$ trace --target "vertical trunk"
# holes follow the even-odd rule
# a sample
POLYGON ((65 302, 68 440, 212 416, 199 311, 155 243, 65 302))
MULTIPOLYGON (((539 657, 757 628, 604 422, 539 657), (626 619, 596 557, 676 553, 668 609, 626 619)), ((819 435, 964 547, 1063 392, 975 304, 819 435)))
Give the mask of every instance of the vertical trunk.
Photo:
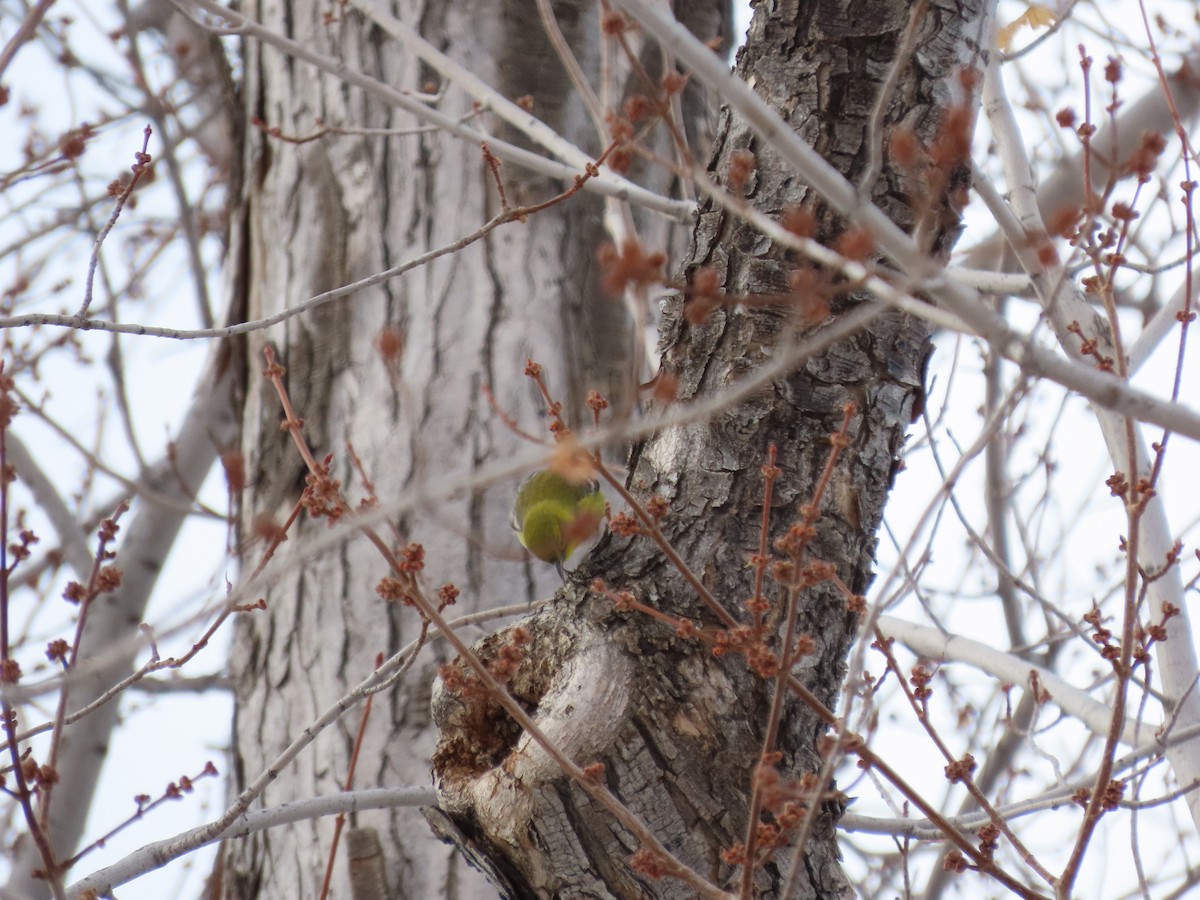
MULTIPOLYGON (((771 509, 772 541, 801 519, 819 481, 847 403, 856 404, 848 441, 825 492, 808 558, 829 561, 852 592, 864 592, 869 584, 876 532, 907 428, 920 402, 929 331, 922 322, 890 312, 745 400, 704 421, 670 428, 635 449, 630 484, 637 497, 660 496, 671 504, 662 528, 691 569, 734 616, 747 620, 741 604, 753 592, 747 558, 758 548, 763 466, 774 443, 781 472, 771 509)), ((748 672, 744 657, 732 652, 717 659, 704 642, 684 638, 640 612, 614 612, 611 601, 575 587, 565 600, 523 624, 530 636, 512 691, 577 764, 604 763, 604 785, 641 819, 678 859, 727 888, 739 877, 719 855, 744 840, 751 779, 761 753, 772 684, 748 672)), ((896 0, 816 1, 759 4, 737 70, 848 179, 856 182, 868 165, 872 108, 894 63, 911 11, 920 17, 914 51, 902 65, 884 117, 883 141, 901 124, 929 147, 958 127, 968 135, 977 101, 963 70, 981 71, 987 36, 985 1, 915 5, 896 0)), ((689 897, 696 892, 679 881, 635 875, 628 863, 639 844, 520 733, 485 756, 464 750, 479 745, 480 709, 443 691, 434 707, 444 732, 435 767, 442 799, 441 829, 469 848, 509 896, 689 897)), ((661 367, 678 379, 678 401, 715 395, 789 347, 803 327, 786 295, 802 262, 714 203, 703 202, 685 272, 690 284, 704 267, 730 296, 780 296, 779 306, 727 303, 701 319, 691 314, 702 300, 675 299, 664 313, 661 367)), ((658 610, 721 629, 677 573, 646 538, 608 537, 589 558, 577 586, 596 576, 658 610)), ((884 166, 871 191, 872 199, 908 230, 921 218, 932 251, 943 253, 953 241, 967 177, 966 159, 940 169, 941 188, 891 163, 884 143, 884 166)), ((743 193, 755 207, 776 217, 802 205, 812 210, 818 237, 833 241, 845 228, 736 116, 723 118, 709 171, 724 179, 733 153, 750 150, 757 166, 743 193)), ((834 706, 857 621, 839 592, 827 583, 800 591, 797 629, 815 643, 793 671, 826 705, 834 706)), ((849 897, 834 836, 838 804, 826 803, 806 847, 801 897, 849 897)), ((778 745, 782 775, 793 779, 820 770, 823 724, 798 704, 787 706, 778 745)), ((773 897, 783 888, 786 852, 755 873, 755 893, 773 897)), ((841 292, 830 299, 832 320, 851 311, 861 299, 841 292)), ((820 291, 827 275, 808 273, 809 291, 820 291)), ((503 634, 483 646, 486 655, 506 642, 503 634)), ((783 592, 776 583, 769 594, 779 607, 783 592)))
MULTIPOLYGON (((314 455, 334 454, 333 473, 354 503, 364 494, 344 446, 350 441, 385 504, 468 472, 518 448, 518 441, 487 406, 483 389, 490 386, 501 408, 529 423, 537 420, 537 400, 521 374, 527 357, 536 356, 555 380, 555 390, 578 397, 624 369, 630 340, 611 333, 624 324, 597 290, 594 260, 603 203, 585 196, 499 230, 456 254, 250 337, 245 449, 252 485, 243 527, 250 537, 260 516, 283 522, 301 493, 306 472, 289 439, 279 431, 280 408, 260 370, 264 343, 277 346, 291 397, 314 455), (403 345, 392 361, 381 356, 377 339, 386 332, 403 345), (595 362, 589 374, 576 360, 595 362)), ((247 112, 290 136, 311 134, 317 117, 332 126, 409 130, 392 136, 332 136, 300 145, 252 133, 247 146, 248 185, 241 209, 248 237, 250 318, 260 317, 457 240, 498 212, 495 190, 478 148, 446 134, 412 130, 419 123, 297 60, 250 42, 244 51, 247 112)), ((379 556, 360 539, 310 559, 299 555, 306 538, 326 534, 326 525, 301 519, 270 566, 277 579, 266 596, 269 610, 241 617, 231 660, 236 684, 235 789, 251 782, 308 723, 372 670, 376 653, 391 654, 418 635, 416 615, 380 601, 374 587, 387 572, 379 556)), ((393 14, 513 100, 530 93, 536 113, 590 153, 600 148, 541 32, 533 0, 505 3, 396 2, 393 14)), ((456 614, 548 596, 557 580, 551 568, 524 562, 507 523, 511 483, 465 494, 404 515, 396 523, 402 538, 426 545, 428 584, 452 582, 462 591, 456 614)), ((445 644, 433 644, 398 686, 376 697, 355 783, 357 787, 427 785, 434 734, 429 718, 430 682, 448 655, 445 644)), ((344 5, 333 25, 322 22, 328 3, 259 0, 245 12, 305 46, 396 87, 415 91, 441 88, 437 75, 344 5)), ((226 897, 315 897, 330 846, 331 820, 273 830, 226 846, 223 877, 226 897)), ((351 825, 372 826, 384 837, 390 897, 493 896, 413 810, 361 813, 351 825)), ((342 790, 359 715, 353 710, 271 783, 265 805, 342 790)), ((590 74, 598 70, 599 14, 591 2, 555 2, 560 24, 590 74)), ((511 204, 542 201, 565 188, 507 165, 501 170, 511 204)), ((451 116, 470 114, 471 102, 451 86, 438 108, 451 116)), ((722 4, 693 4, 716 30, 722 4)), ((348 896, 342 862, 332 895, 348 896)), ((480 124, 510 139, 502 125, 486 117, 480 124)), ((251 546, 244 563, 253 567, 260 549, 251 546)))

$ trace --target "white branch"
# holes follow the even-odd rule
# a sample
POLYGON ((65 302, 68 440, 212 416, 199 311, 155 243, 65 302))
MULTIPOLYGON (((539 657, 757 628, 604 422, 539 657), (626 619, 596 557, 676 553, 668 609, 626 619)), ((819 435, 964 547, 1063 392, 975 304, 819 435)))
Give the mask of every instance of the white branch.
POLYGON ((65 315, 33 314, 0 318, 0 329, 46 326, 66 327, 85 331, 92 330, 180 340, 224 338, 265 329, 339 299, 400 276, 441 257, 458 251, 510 221, 509 213, 500 213, 471 233, 449 244, 436 248, 390 268, 343 286, 321 293, 268 317, 216 328, 177 329, 128 323, 112 322, 65 315))
MULTIPOLYGON (((1117 359, 1121 350, 1114 344, 1107 324, 1080 295, 1060 264, 1037 252, 1035 237, 1046 235, 1020 131, 1005 94, 1002 77, 995 63, 986 72, 983 102, 1010 182, 1011 200, 1020 225, 1014 228, 995 196, 990 204, 1015 253, 1031 277, 1047 315, 1062 346, 1070 348, 1079 343, 1079 338, 1067 330, 1074 322, 1081 326, 1085 334, 1098 342, 1101 354, 1117 359)), ((1138 552, 1140 569, 1157 576, 1147 585, 1151 620, 1161 622, 1163 605, 1170 603, 1178 612, 1167 624, 1168 638, 1154 644, 1168 709, 1180 728, 1200 723, 1200 697, 1196 692, 1197 658, 1178 564, 1160 572, 1173 550, 1175 542, 1161 497, 1161 483, 1157 492, 1147 498, 1140 516, 1139 543, 1125 552, 1138 552)), ((1152 458, 1139 429, 1102 405, 1094 410, 1116 471, 1124 471, 1129 482, 1149 473, 1152 458)), ((1180 784, 1200 781, 1200 741, 1172 748, 1167 754, 1180 784)), ((1194 822, 1200 825, 1200 795, 1193 791, 1186 798, 1194 822)))
POLYGON ((949 280, 943 269, 877 207, 862 201, 854 187, 800 137, 749 86, 731 74, 720 59, 659 6, 648 5, 638 0, 613 0, 682 60, 698 79, 720 94, 798 176, 818 191, 833 208, 868 231, 879 248, 918 285, 990 343, 995 350, 1033 376, 1048 378, 1115 412, 1200 440, 1200 413, 1182 405, 1159 399, 1089 365, 1063 358, 1052 350, 1031 342, 1027 334, 1013 328, 981 299, 979 294, 949 280))
MULTIPOLYGON (((227 23, 238 33, 275 47, 290 57, 307 63, 338 78, 451 134, 477 144, 487 143, 496 157, 569 184, 583 172, 584 161, 575 166, 563 164, 515 146, 472 128, 452 117, 431 108, 408 93, 385 84, 351 68, 342 60, 321 54, 266 27, 249 17, 227 8, 212 0, 175 0, 184 7, 199 8, 227 23)), ((695 208, 690 201, 673 200, 647 190, 606 169, 601 169, 599 175, 587 182, 584 189, 605 195, 616 196, 629 202, 664 214, 679 221, 688 221, 695 208)), ((560 138, 557 144, 564 151, 572 145, 560 138)), ((574 148, 580 160, 591 162, 591 158, 574 148)))
MULTIPOLYGON (((250 806, 277 777, 279 772, 315 741, 322 731, 371 694, 387 686, 411 665, 413 655, 426 643, 446 636, 437 631, 421 642, 410 642, 350 691, 325 710, 265 769, 259 774, 222 815, 207 824, 143 848, 121 862, 88 876, 70 888, 69 895, 74 898, 91 889, 104 896, 129 879, 166 864, 212 842, 249 833, 241 828, 243 823, 253 820, 255 815, 248 812, 250 806)), ((452 628, 505 616, 529 612, 539 604, 522 603, 463 616, 446 623, 452 628)), ((342 794, 307 802, 337 804, 342 797, 394 796, 399 788, 342 794)), ((307 813, 261 825, 262 827, 314 816, 307 813)), ((342 539, 359 534, 356 528, 341 529, 342 539)), ((245 587, 252 590, 260 587, 258 579, 252 579, 245 587)), ((298 804, 283 804, 278 810, 293 810, 298 804)), ((410 803, 387 802, 378 805, 414 805, 410 803)), ((405 797, 415 795, 399 791, 405 797)), ((229 602, 238 602, 235 595, 229 602)))
MULTIPOLYGON (((472 72, 445 55, 401 21, 380 7, 372 0, 349 0, 350 4, 402 45, 407 50, 477 101, 482 107, 495 113, 503 120, 552 153, 557 158, 581 172, 594 158, 583 151, 531 113, 505 97, 472 72)), ((599 136, 603 142, 605 133, 602 129, 599 136)))
POLYGON ((384 809, 428 805, 437 802, 433 788, 401 788, 382 788, 348 792, 286 803, 259 811, 245 813, 220 832, 213 835, 211 823, 142 847, 115 863, 86 876, 68 888, 68 895, 72 900, 86 896, 106 896, 116 887, 164 866, 176 858, 172 848, 180 844, 192 844, 194 849, 220 841, 239 838, 286 824, 337 814, 350 814, 371 809, 384 809))
MULTIPOLYGON (((1091 140, 1092 146, 1106 148, 1104 154, 1093 154, 1090 166, 1092 190, 1101 192, 1114 172, 1108 161, 1108 148, 1115 148, 1114 158, 1118 163, 1129 158, 1147 133, 1167 136, 1175 131, 1173 112, 1162 85, 1156 85, 1132 103, 1122 103, 1115 121, 1107 115, 1091 140)), ((1080 151, 1059 162, 1037 188, 1037 202, 1044 215, 1051 217, 1063 210, 1082 207, 1084 203, 1084 151, 1080 151)), ((1200 67, 1200 53, 1193 53, 1184 57, 1176 72, 1167 75, 1166 82, 1181 120, 1186 124, 1194 121, 1200 108, 1200 84, 1194 74, 1200 67)), ((965 253, 967 264, 981 266, 996 259, 1004 244, 1003 236, 994 232, 965 253)), ((1011 268, 1015 261, 1009 256, 1002 264, 1011 268)))
POLYGON ((1165 338, 1179 327, 1180 322, 1177 316, 1187 307, 1194 311, 1200 299, 1200 278, 1184 279, 1184 281, 1171 297, 1146 325, 1130 347, 1128 353, 1128 362, 1130 374, 1136 373, 1165 338), (1187 286, 1189 280, 1192 282, 1192 295, 1188 299, 1187 286))
MULTIPOLYGON (((839 821, 839 828, 848 831, 906 836, 921 840, 944 840, 945 832, 925 818, 885 818, 848 814, 839 821)), ((1073 802, 1071 796, 1081 789, 1090 790, 1095 785, 1095 772, 1090 772, 1080 778, 1061 784, 1038 795, 997 807, 997 812, 1006 820, 1027 815, 1047 809, 1056 809, 1073 802)), ((1160 756, 1164 749, 1200 737, 1200 726, 1193 727, 1171 734, 1166 740, 1158 739, 1144 743, 1114 761, 1113 773, 1127 771, 1145 760, 1160 756)), ((987 813, 982 811, 960 816, 948 817, 948 821, 964 831, 970 831, 988 824, 991 820, 987 813)), ((1193 783, 1192 792, 1198 786, 1193 783)))
MULTIPOLYGON (((1111 724, 1111 710, 1109 706, 1070 684, 1055 673, 1014 655, 968 638, 945 633, 933 627, 920 625, 890 616, 880 616, 877 624, 885 636, 896 638, 916 653, 937 662, 962 662, 975 667, 1004 682, 1030 690, 1030 675, 1036 675, 1039 687, 1045 689, 1050 699, 1064 712, 1077 719, 1096 735, 1107 735, 1111 724)), ((1153 726, 1127 718, 1121 733, 1122 740, 1131 746, 1153 726)))
MULTIPOLYGON (((81 645, 85 664, 100 655, 105 661, 72 683, 70 698, 74 702, 85 706, 130 672, 136 642, 127 639, 141 619, 165 559, 188 512, 186 505, 139 504, 119 548, 123 584, 91 612, 81 645), (121 652, 109 653, 112 647, 123 647, 121 652)), ((155 490, 190 504, 190 493, 199 487, 216 458, 218 447, 232 444, 237 430, 230 393, 236 367, 221 360, 218 352, 208 366, 174 443, 175 453, 148 474, 147 480, 155 490)), ((66 733, 58 766, 60 781, 54 788, 49 829, 57 855, 65 858, 78 844, 92 801, 112 731, 117 723, 117 703, 107 703, 89 717, 87 730, 71 730, 66 733)), ((39 893, 45 884, 29 874, 42 865, 32 841, 26 841, 14 856, 9 887, 19 893, 39 893)))
POLYGON ((953 282, 984 293, 1005 296, 1032 296, 1034 291, 1032 283, 1028 275, 1021 273, 1014 273, 968 268, 951 265, 947 267, 946 274, 953 282))

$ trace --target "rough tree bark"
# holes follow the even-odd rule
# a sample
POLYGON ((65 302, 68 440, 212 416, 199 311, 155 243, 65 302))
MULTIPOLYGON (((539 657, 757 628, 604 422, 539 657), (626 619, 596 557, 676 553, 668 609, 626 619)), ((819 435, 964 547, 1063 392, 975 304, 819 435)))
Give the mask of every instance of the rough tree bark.
MULTIPOLYGON (((646 538, 610 537, 601 542, 556 604, 521 625, 531 636, 510 690, 578 765, 604 763, 604 782, 682 862, 728 886, 737 875, 718 855, 744 838, 751 778, 761 750, 771 685, 750 672, 738 653, 715 659, 708 644, 684 638, 639 612, 614 612, 612 602, 586 589, 595 576, 670 614, 717 626, 681 577, 646 538)), ((856 404, 849 438, 824 497, 809 557, 830 562, 853 592, 867 590, 876 535, 907 427, 919 408, 930 332, 925 323, 891 312, 744 401, 703 422, 668 429, 634 449, 629 486, 640 499, 656 494, 671 504, 662 528, 690 567, 735 616, 752 590, 748 557, 758 546, 767 447, 776 444, 781 469, 771 510, 772 540, 800 521, 826 461, 846 403, 856 404)), ((760 3, 736 71, 853 183, 867 168, 872 141, 883 141, 884 168, 869 190, 872 199, 905 229, 919 229, 934 254, 944 254, 953 242, 966 189, 966 153, 987 48, 991 5, 983 0, 913 4, 895 0, 760 3), (943 161, 925 176, 890 159, 887 140, 906 128, 943 161), (878 94, 895 63, 910 14, 917 16, 914 51, 901 62, 879 134, 868 127, 878 94)), ((430 815, 443 833, 461 844, 508 897, 689 897, 696 893, 679 881, 635 875, 628 862, 638 843, 518 729, 504 735, 484 705, 442 691, 434 704, 443 732, 436 762, 441 810, 430 815)), ((723 304, 701 319, 690 314, 703 299, 675 299, 665 309, 660 367, 677 378, 679 402, 714 395, 791 346, 801 328, 795 305, 723 304)), ((684 273, 691 285, 704 268, 731 297, 787 296, 798 282, 817 292, 825 282, 811 271, 796 283, 799 260, 714 203, 703 202, 684 273)), ((817 235, 832 242, 846 228, 796 176, 784 168, 736 116, 726 116, 720 126, 709 172, 724 180, 735 152, 753 152, 757 167, 742 193, 757 208, 777 218, 803 205, 812 211, 817 235)), ((857 623, 842 596, 827 583, 801 592, 798 625, 816 644, 794 671, 824 703, 834 706, 857 623)), ((834 835, 838 806, 828 802, 807 845, 800 897, 849 897, 834 835)), ((820 769, 823 724, 797 704, 790 704, 780 738, 781 770, 789 779, 820 769)), ((773 861, 754 876, 757 896, 777 896, 787 865, 773 861)), ((860 298, 838 294, 826 323, 854 309, 860 298)), ((486 657, 511 640, 506 631, 481 646, 486 657)))
MULTIPOLYGON (((355 502, 363 493, 344 445, 352 444, 383 503, 465 475, 521 446, 487 405, 482 388, 490 386, 500 406, 535 430, 540 405, 522 370, 530 355, 543 362, 560 396, 575 402, 591 388, 610 388, 611 372, 627 372, 629 340, 599 290, 594 255, 602 237, 603 202, 584 194, 418 270, 250 338, 244 446, 251 485, 243 521, 245 535, 261 534, 260 516, 283 522, 304 488, 304 465, 283 433, 279 403, 261 376, 263 344, 272 342, 287 369, 286 382, 314 454, 334 453, 334 472, 355 502), (378 339, 386 332, 401 344, 394 358, 382 356, 378 339)), ((418 123, 336 78, 254 41, 246 42, 244 70, 245 112, 290 136, 311 134, 319 116, 326 124, 409 130, 409 134, 342 136, 296 145, 251 129, 246 148, 247 185, 237 213, 246 237, 248 317, 257 318, 447 244, 476 229, 498 211, 495 189, 478 149, 449 134, 411 131, 418 123)), ((391 654, 418 635, 414 611, 386 606, 374 589, 387 570, 379 556, 360 539, 312 560, 296 556, 306 537, 323 535, 326 524, 302 520, 271 565, 279 580, 267 594, 268 610, 240 620, 231 662, 236 688, 234 790, 242 789, 314 718, 372 670, 377 653, 391 654)), ((390 12, 512 100, 529 94, 535 114, 591 154, 603 149, 542 34, 534 0, 396 3, 390 12)), ((427 546, 429 587, 452 581, 462 592, 455 614, 547 596, 557 581, 552 568, 523 561, 507 523, 513 484, 501 484, 406 514, 397 523, 401 536, 427 546)), ((437 75, 349 5, 339 5, 335 23, 323 21, 330 5, 316 0, 260 0, 242 11, 287 37, 397 88, 430 91, 443 86, 437 75)), ((395 689, 376 697, 355 786, 427 785, 434 734, 429 715, 432 675, 450 656, 438 643, 395 689)), ((225 847, 222 880, 225 897, 316 897, 330 843, 332 821, 275 830, 225 847)), ((373 826, 383 838, 391 898, 495 896, 411 810, 359 815, 352 825, 373 826)), ((342 790, 358 717, 351 713, 273 783, 262 801, 268 805, 342 790)), ((590 76, 599 71, 599 15, 594 2, 554 2, 559 24, 590 76)), ((567 186, 504 165, 501 172, 512 205, 546 200, 567 186)), ((728 27, 728 0, 688 4, 696 31, 708 40, 728 27)), ((438 108, 453 117, 471 113, 470 99, 451 86, 438 108)), ((715 117, 693 89, 693 132, 711 134, 715 117)), ((478 123, 504 139, 515 139, 506 126, 486 116, 478 123)), ((341 864, 333 896, 349 896, 341 864)), ((663 190, 671 176, 648 170, 663 190)))

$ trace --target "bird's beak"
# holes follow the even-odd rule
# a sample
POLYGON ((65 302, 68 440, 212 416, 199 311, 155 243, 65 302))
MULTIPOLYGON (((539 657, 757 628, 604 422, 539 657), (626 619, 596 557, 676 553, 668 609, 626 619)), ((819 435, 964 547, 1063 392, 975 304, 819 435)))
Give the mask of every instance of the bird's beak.
POLYGON ((567 576, 562 564, 562 560, 554 559, 554 565, 564 584, 567 580, 567 576))

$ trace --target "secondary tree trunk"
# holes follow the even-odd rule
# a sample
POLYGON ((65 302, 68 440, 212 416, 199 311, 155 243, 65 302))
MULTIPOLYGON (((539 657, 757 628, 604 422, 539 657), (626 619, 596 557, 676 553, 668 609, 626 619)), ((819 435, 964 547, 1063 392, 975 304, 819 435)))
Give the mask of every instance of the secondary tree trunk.
MULTIPOLYGON (((563 598, 521 626, 530 634, 511 691, 580 766, 602 762, 604 783, 681 861, 729 888, 739 875, 719 855, 745 838, 752 775, 759 761, 773 683, 749 672, 744 658, 733 651, 717 659, 708 643, 682 637, 640 612, 616 612, 610 600, 585 588, 595 576, 657 609, 723 630, 661 553, 644 537, 608 537, 596 548, 563 598)), ((666 430, 634 450, 629 486, 642 501, 654 494, 670 502, 662 528, 692 570, 735 617, 748 621, 742 602, 753 593, 748 557, 757 550, 767 446, 776 445, 781 472, 771 509, 772 541, 800 521, 813 495, 847 404, 856 404, 848 441, 826 490, 807 559, 828 560, 853 593, 869 585, 877 528, 909 423, 920 407, 929 329, 909 316, 890 312, 747 399, 704 421, 666 430)), ((966 189, 967 156, 988 34, 988 2, 914 4, 894 0, 760 3, 736 70, 850 181, 858 181, 870 158, 870 117, 912 14, 917 16, 915 44, 883 109, 883 169, 870 190, 872 199, 907 230, 920 229, 932 253, 943 254, 953 241, 966 189), (890 140, 908 132, 931 152, 900 167, 890 156, 890 140)), ((519 731, 499 741, 487 710, 445 691, 434 706, 444 731, 436 767, 443 811, 432 816, 444 833, 463 844, 509 897, 690 897, 695 891, 678 881, 635 874, 628 863, 639 844, 519 731)), ((818 294, 830 300, 829 322, 854 309, 862 298, 829 289, 831 281, 712 203, 703 202, 685 273, 690 286, 704 268, 729 297, 777 297, 778 305, 729 302, 699 316, 704 298, 677 298, 664 311, 661 368, 677 378, 679 402, 717 394, 789 348, 804 329, 801 309, 818 294)), ((757 208, 777 218, 803 206, 812 213, 816 235, 833 243, 847 227, 735 117, 724 117, 709 171, 725 180, 733 154, 750 150, 757 166, 741 193, 757 208)), ((798 629, 815 643, 793 671, 828 706, 834 706, 857 623, 842 595, 827 583, 800 592, 798 629)), ((807 846, 800 897, 849 897, 833 832, 840 805, 826 802, 807 846)), ((796 703, 788 703, 778 745, 784 779, 820 770, 823 724, 796 703)), ((755 894, 774 897, 783 886, 786 850, 755 873, 755 894)), ((510 637, 502 633, 480 648, 492 656, 510 637)), ((777 616, 784 592, 773 582, 768 593, 777 616)))
MULTIPOLYGON (((279 431, 280 405, 261 375, 263 344, 274 343, 307 440, 317 457, 334 454, 333 471, 354 503, 364 494, 345 447, 351 441, 383 504, 461 477, 523 446, 487 405, 483 388, 490 387, 502 409, 536 431, 541 404, 522 372, 530 355, 544 364, 556 392, 576 406, 590 388, 610 389, 611 373, 629 371, 619 304, 600 294, 594 258, 602 236, 602 201, 584 194, 406 275, 251 337, 244 442, 252 492, 244 516, 244 535, 261 534, 260 517, 283 522, 304 487, 305 468, 287 436, 279 431), (395 355, 380 352, 382 336, 395 342, 395 355)), ((500 208, 479 148, 450 135, 416 128, 420 122, 277 50, 249 41, 244 51, 246 111, 289 137, 312 134, 318 117, 329 126, 402 130, 393 136, 332 136, 300 145, 252 131, 246 148, 247 188, 238 213, 247 238, 249 317, 258 318, 454 241, 485 223, 500 208)), ((327 535, 326 525, 302 518, 268 570, 277 574, 264 612, 241 616, 231 659, 238 701, 235 716, 235 790, 246 786, 313 719, 373 669, 377 653, 392 654, 419 634, 415 612, 385 604, 374 592, 387 567, 361 537, 311 559, 301 553, 305 539, 327 535)), ((533 0, 394 3, 392 13, 512 100, 529 94, 536 114, 589 153, 603 149, 543 35, 533 0)), ((526 562, 508 527, 512 482, 470 492, 403 515, 396 524, 403 539, 425 544, 430 588, 452 581, 462 592, 454 614, 546 597, 558 581, 551 567, 526 562)), ((305 46, 401 90, 430 91, 442 87, 436 74, 346 5, 337 5, 337 22, 325 23, 328 2, 263 0, 243 7, 245 13, 305 46)), ((454 654, 435 643, 397 687, 376 697, 355 787, 427 785, 434 733, 429 714, 432 675, 454 654)), ((225 847, 222 890, 230 898, 316 897, 331 842, 331 819, 271 831, 225 847)), ((361 814, 349 824, 375 827, 383 840, 390 896, 418 898, 495 896, 453 849, 435 839, 415 809, 361 814)), ((271 784, 262 802, 269 805, 342 790, 359 715, 352 711, 271 784)), ((554 2, 559 24, 590 76, 599 71, 600 16, 593 2, 554 2)), ((512 205, 542 201, 567 187, 507 165, 500 170, 512 205)), ((689 4, 699 34, 719 36, 728 19, 727 1, 689 4)), ((471 101, 452 86, 438 108, 451 116, 471 114, 471 101)), ((691 92, 694 132, 704 132, 704 98, 691 92)), ((344 847, 332 895, 348 898, 344 847)), ((507 127, 487 115, 476 122, 504 139, 516 139, 507 127)), ((248 569, 257 562, 261 544, 244 555, 248 569)))

